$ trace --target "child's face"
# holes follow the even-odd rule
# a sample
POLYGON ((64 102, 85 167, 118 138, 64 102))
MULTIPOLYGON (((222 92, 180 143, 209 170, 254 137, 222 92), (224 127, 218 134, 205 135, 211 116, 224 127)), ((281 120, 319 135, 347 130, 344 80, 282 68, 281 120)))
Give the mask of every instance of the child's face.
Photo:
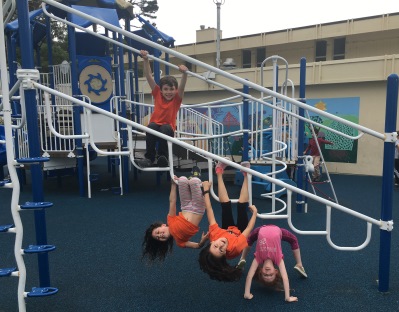
POLYGON ((168 85, 164 84, 161 89, 161 93, 165 100, 167 101, 171 101, 175 96, 178 90, 173 86, 172 87, 168 85))
POLYGON ((228 244, 228 240, 226 238, 222 237, 216 240, 212 241, 210 245, 210 253, 215 257, 219 258, 225 255, 226 253, 227 248, 228 244))
POLYGON ((155 228, 152 232, 152 237, 157 240, 162 241, 167 241, 170 236, 169 227, 165 224, 163 224, 159 227, 155 228))
POLYGON ((274 265, 271 259, 267 259, 263 264, 261 272, 262 279, 266 282, 269 283, 274 281, 276 277, 277 273, 277 269, 275 269, 274 265))

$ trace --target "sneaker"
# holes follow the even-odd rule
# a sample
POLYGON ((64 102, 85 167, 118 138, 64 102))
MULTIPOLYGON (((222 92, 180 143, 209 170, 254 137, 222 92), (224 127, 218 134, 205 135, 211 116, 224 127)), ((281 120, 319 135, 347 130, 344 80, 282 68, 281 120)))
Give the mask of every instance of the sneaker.
POLYGON ((143 159, 137 159, 136 162, 138 166, 142 168, 146 168, 152 166, 152 161, 149 159, 145 158, 143 159))
POLYGON ((193 166, 191 173, 190 178, 195 178, 193 177, 200 178, 201 178, 201 171, 199 167, 197 166, 193 166))
MULTIPOLYGON (((228 165, 224 163, 219 161, 216 166, 215 168, 215 172, 218 173, 223 173, 225 169, 228 165)), ((226 160, 230 160, 230 158, 229 157, 225 157, 226 160)))
POLYGON ((168 164, 168 159, 163 155, 162 155, 158 157, 157 162, 157 166, 160 167, 168 167, 169 163, 168 164))
POLYGON ((246 264, 246 260, 244 259, 240 259, 240 260, 236 266, 237 269, 243 270, 246 264))
POLYGON ((297 264, 294 268, 300 275, 302 277, 306 278, 308 277, 303 266, 298 266, 297 264))
MULTIPOLYGON (((243 161, 245 162, 241 162, 241 166, 242 166, 246 168, 250 168, 250 162, 248 161, 243 161)), ((244 171, 240 170, 241 173, 245 176, 248 174, 244 171)))

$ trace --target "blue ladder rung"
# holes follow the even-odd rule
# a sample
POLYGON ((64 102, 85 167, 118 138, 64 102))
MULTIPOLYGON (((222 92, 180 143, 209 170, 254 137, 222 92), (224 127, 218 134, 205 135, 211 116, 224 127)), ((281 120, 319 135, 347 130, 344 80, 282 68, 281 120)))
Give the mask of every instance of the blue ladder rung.
POLYGON ((14 224, 9 224, 7 225, 0 225, 0 232, 7 232, 9 229, 14 227, 14 224))
POLYGON ((33 287, 31 292, 27 293, 27 296, 30 297, 36 297, 53 295, 57 293, 58 291, 58 289, 54 287, 33 287))
POLYGON ((50 158, 48 157, 31 157, 29 158, 20 158, 16 159, 17 163, 31 163, 46 162, 50 160, 50 158))
POLYGON ((12 273, 13 272, 17 270, 16 266, 11 268, 0 268, 0 277, 10 276, 12 273))
POLYGON ((53 206, 53 203, 51 202, 27 202, 25 203, 20 205, 20 208, 23 209, 41 209, 48 208, 53 206))
POLYGON ((1 181, 0 182, 0 187, 1 187, 9 183, 11 183, 11 180, 9 179, 1 181))
POLYGON ((49 252, 54 250, 57 248, 53 245, 29 245, 29 247, 25 249, 24 248, 24 253, 28 254, 29 253, 40 253, 49 252))

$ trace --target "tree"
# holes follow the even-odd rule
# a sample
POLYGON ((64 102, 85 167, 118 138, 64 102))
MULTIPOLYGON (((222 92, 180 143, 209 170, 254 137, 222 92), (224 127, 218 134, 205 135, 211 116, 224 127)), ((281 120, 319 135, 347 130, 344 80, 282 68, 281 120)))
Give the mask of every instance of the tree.
POLYGON ((153 14, 156 13, 158 11, 159 7, 157 3, 157 0, 128 0, 128 2, 135 6, 139 7, 141 11, 141 15, 148 17, 152 19, 156 19, 156 16, 153 14))

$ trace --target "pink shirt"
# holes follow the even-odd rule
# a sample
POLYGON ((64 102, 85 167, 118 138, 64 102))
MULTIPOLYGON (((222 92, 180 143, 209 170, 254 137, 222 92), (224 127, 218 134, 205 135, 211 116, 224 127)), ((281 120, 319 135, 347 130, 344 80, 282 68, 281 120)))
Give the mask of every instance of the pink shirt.
POLYGON ((255 258, 258 264, 261 265, 266 259, 271 259, 274 264, 278 266, 280 262, 283 258, 283 255, 281 245, 282 233, 280 228, 274 225, 268 225, 264 226, 259 230, 257 243, 256 247, 255 258))

